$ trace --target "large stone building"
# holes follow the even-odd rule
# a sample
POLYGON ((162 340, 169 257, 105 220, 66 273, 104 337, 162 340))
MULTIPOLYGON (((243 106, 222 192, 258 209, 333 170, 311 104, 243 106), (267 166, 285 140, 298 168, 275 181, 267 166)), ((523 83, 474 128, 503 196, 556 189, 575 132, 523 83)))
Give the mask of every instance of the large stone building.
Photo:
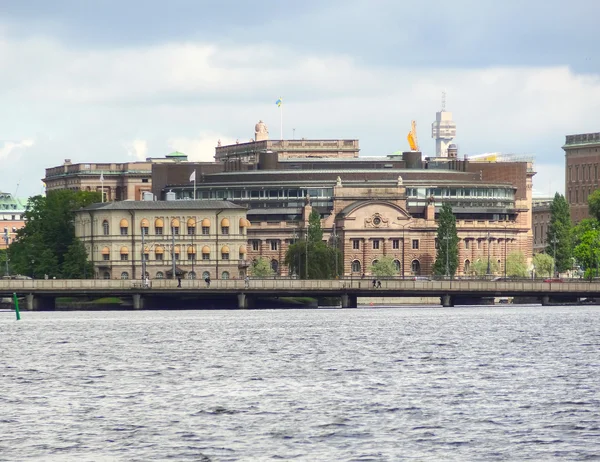
POLYGON ((247 230, 249 225, 244 207, 227 201, 122 201, 93 204, 76 212, 75 233, 83 242, 89 259, 94 265, 96 277, 102 279, 141 279, 144 273, 151 279, 172 278, 174 273, 178 277, 193 279, 207 277, 223 279, 244 277, 247 266, 247 230))
POLYGON ((478 260, 488 261, 500 271, 504 270, 507 255, 514 251, 522 252, 530 263, 532 255, 532 178, 535 173, 531 162, 475 162, 446 158, 422 158, 421 152, 407 152, 399 156, 351 158, 297 158, 281 155, 276 151, 257 152, 253 162, 229 162, 227 155, 220 160, 229 166, 220 172, 214 172, 212 164, 153 165, 153 193, 162 199, 170 191, 179 199, 192 199, 194 190, 189 181, 190 172, 197 171, 196 198, 207 200, 229 200, 248 207, 248 259, 267 258, 280 276, 288 276, 288 271, 283 263, 288 246, 306 232, 310 210, 317 209, 321 215, 325 238, 341 249, 344 256, 344 275, 356 277, 370 274, 372 263, 384 256, 393 258, 401 276, 430 274, 436 253, 437 214, 443 202, 450 202, 456 215, 459 238, 459 275, 470 275, 472 264, 478 260))
POLYGON ((11 193, 0 192, 0 230, 1 234, 0 243, 0 249, 4 249, 13 242, 16 237, 17 231, 25 225, 24 218, 24 214, 26 210, 27 200, 14 197, 11 193))
POLYGON ((547 245, 547 235, 550 223, 551 215, 551 206, 553 199, 545 197, 547 198, 534 198, 532 206, 533 238, 533 253, 535 254, 545 252, 547 245))
POLYGON ((70 159, 66 159, 62 166, 47 168, 44 180, 47 191, 66 189, 88 191, 97 191, 103 193, 105 201, 136 200, 142 200, 144 193, 151 191, 151 181, 152 165, 158 163, 187 162, 187 156, 179 152, 174 152, 163 158, 149 158, 144 162, 106 163, 79 163, 73 164, 70 159))
POLYGON ((600 132, 584 134, 567 135, 564 146, 562 147, 565 152, 565 193, 567 201, 570 207, 571 217, 573 222, 577 223, 583 219, 589 217, 587 198, 594 190, 598 189, 599 181, 600 151, 600 132))

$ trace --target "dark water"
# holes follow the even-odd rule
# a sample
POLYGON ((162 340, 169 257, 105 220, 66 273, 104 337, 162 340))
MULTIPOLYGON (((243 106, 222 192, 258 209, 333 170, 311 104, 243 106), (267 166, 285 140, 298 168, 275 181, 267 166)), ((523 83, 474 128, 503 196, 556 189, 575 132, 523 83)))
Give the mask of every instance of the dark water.
POLYGON ((23 321, 15 322, 13 313, 0 313, 0 460, 95 461, 199 460, 208 461, 292 459, 305 461, 468 460, 600 460, 600 307, 475 307, 463 308, 238 311, 23 313, 23 321))

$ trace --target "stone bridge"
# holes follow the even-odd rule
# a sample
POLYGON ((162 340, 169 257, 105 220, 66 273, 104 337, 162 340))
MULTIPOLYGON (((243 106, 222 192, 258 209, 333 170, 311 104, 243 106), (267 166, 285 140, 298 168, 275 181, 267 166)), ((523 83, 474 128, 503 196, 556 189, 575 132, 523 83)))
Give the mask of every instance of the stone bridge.
POLYGON ((244 280, 212 280, 209 288, 202 280, 182 280, 179 288, 176 280, 152 280, 147 288, 143 281, 124 280, 0 280, 0 297, 10 297, 14 293, 26 300, 26 309, 54 309, 56 297, 89 298, 112 297, 131 298, 134 309, 167 307, 177 307, 182 299, 197 301, 197 306, 202 307, 204 300, 223 301, 223 306, 252 307, 254 299, 261 297, 341 297, 343 307, 356 307, 358 297, 439 297, 443 306, 453 306, 456 301, 470 298, 474 300, 498 297, 535 297, 546 305, 551 299, 575 301, 582 298, 600 298, 600 282, 588 282, 581 280, 558 282, 544 282, 540 280, 493 281, 481 280, 381 280, 381 287, 374 288, 370 280, 345 279, 337 280, 251 279, 247 288, 244 280))

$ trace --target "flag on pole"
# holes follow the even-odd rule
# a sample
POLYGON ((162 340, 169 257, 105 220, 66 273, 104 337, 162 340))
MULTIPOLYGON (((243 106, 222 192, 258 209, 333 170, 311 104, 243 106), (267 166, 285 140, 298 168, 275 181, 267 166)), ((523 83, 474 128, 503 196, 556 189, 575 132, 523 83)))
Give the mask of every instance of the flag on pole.
POLYGON ((103 173, 101 173, 100 177, 100 181, 103 182, 104 180, 103 173))
POLYGON ((281 107, 282 103, 282 98, 280 97, 275 101, 277 102, 275 102, 278 107, 281 107))
POLYGON ((196 171, 195 169, 191 175, 190 174, 189 181, 192 182, 192 181, 195 182, 196 180, 196 171))

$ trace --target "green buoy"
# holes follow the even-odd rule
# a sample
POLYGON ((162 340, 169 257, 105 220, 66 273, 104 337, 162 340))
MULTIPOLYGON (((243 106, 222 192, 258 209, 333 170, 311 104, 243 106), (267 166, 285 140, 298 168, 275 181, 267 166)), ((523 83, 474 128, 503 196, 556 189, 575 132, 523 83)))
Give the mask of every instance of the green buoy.
POLYGON ((20 320, 20 313, 17 295, 16 293, 13 293, 13 298, 16 316, 16 321, 20 320))

